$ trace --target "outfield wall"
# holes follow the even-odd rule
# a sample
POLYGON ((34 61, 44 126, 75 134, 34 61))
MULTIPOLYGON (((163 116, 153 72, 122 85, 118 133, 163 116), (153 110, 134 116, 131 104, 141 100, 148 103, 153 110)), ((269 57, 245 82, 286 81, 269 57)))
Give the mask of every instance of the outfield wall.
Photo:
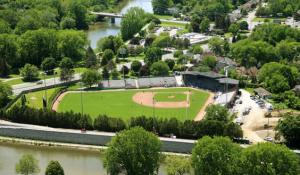
MULTIPOLYGON (((49 131, 30 129, 19 128, 15 127, 3 126, 0 129, 0 134, 1 136, 18 138, 44 141, 57 142, 77 144, 92 145, 102 146, 106 146, 111 139, 115 134, 113 133, 102 133, 104 134, 99 133, 95 134, 81 133, 67 132, 49 131)), ((186 153, 190 153, 194 145, 195 141, 191 140, 175 139, 164 138, 160 138, 163 144, 162 147, 162 151, 165 152, 186 153)))

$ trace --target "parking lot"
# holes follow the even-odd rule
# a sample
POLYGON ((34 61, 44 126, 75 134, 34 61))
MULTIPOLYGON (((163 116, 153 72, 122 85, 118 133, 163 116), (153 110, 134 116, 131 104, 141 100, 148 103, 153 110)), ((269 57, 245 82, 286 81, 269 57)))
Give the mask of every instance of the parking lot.
POLYGON ((241 94, 240 98, 236 100, 236 103, 233 108, 232 107, 233 112, 237 113, 237 117, 235 120, 236 123, 241 124, 244 134, 244 138, 249 140, 254 143, 260 142, 264 142, 265 134, 261 134, 264 130, 269 133, 268 136, 272 136, 273 135, 273 131, 268 131, 264 129, 264 125, 268 123, 268 119, 264 117, 265 113, 269 110, 266 108, 269 108, 270 104, 261 100, 252 98, 250 93, 244 90, 241 90, 241 94))

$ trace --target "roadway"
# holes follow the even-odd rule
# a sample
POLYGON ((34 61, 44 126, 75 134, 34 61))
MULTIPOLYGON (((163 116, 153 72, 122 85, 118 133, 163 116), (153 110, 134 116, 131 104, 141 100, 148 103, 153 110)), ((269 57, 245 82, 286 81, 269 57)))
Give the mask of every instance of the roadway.
MULTIPOLYGON (((56 78, 51 78, 43 80, 41 84, 37 84, 37 82, 31 82, 25 83, 14 85, 12 86, 13 94, 16 95, 20 94, 23 91, 31 90, 44 87, 46 86, 46 87, 50 86, 57 85, 64 83, 65 82, 61 81, 59 77, 54 77, 56 78)), ((72 81, 80 80, 81 76, 81 74, 74 74, 72 81)))

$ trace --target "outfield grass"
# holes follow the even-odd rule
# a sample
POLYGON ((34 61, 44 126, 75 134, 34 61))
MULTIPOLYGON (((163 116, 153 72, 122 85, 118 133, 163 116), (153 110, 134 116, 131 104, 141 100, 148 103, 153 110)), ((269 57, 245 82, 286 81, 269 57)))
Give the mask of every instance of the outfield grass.
MULTIPOLYGON (((203 91, 186 88, 171 88, 167 89, 157 89, 153 90, 149 89, 141 90, 111 91, 89 92, 83 94, 83 105, 84 113, 89 114, 94 118, 100 114, 106 114, 112 117, 119 117, 123 119, 128 121, 132 117, 140 116, 142 115, 149 116, 153 116, 153 113, 155 113, 155 117, 166 118, 170 118, 174 117, 180 120, 190 119, 194 119, 208 98, 209 94, 203 91), (187 111, 186 108, 176 108, 178 109, 170 108, 169 109, 163 108, 154 108, 145 106, 135 103, 132 99, 133 95, 138 92, 145 91, 163 92, 167 92, 167 94, 171 94, 176 95, 180 92, 185 92, 191 90, 192 94, 190 97, 190 106, 187 111)), ((72 110, 75 112, 81 112, 81 93, 69 93, 62 99, 58 108, 58 112, 64 112, 72 110)), ((163 100, 167 97, 157 97, 161 100, 163 100)), ((178 99, 183 97, 178 97, 178 99)))
POLYGON ((160 102, 173 102, 186 101, 187 97, 187 95, 182 93, 177 93, 167 92, 165 93, 156 93, 154 96, 155 101, 160 102))

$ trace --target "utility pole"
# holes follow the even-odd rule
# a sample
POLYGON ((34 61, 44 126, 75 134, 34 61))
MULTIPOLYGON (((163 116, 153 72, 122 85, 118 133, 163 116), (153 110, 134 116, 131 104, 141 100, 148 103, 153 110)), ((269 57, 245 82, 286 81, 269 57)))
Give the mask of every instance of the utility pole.
POLYGON ((46 81, 46 77, 45 79, 46 72, 41 73, 43 74, 44 88, 45 102, 45 107, 47 107, 47 101, 48 103, 47 98, 47 91, 46 86, 47 88, 46 81))
POLYGON ((83 91, 82 93, 83 89, 83 83, 81 82, 80 81, 80 85, 81 89, 80 87, 81 91, 80 89, 81 97, 81 115, 83 118, 83 91))

